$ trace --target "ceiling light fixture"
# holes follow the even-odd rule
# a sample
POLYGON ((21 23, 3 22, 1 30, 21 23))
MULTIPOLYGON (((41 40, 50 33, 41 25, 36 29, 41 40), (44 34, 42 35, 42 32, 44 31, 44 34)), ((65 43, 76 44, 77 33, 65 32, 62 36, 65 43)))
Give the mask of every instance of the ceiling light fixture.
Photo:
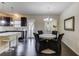
MULTIPOLYGON (((44 18, 44 21, 49 22, 53 20, 53 19, 48 16, 45 20, 44 18)), ((50 7, 46 8, 49 10, 47 11, 50 11, 50 7)))

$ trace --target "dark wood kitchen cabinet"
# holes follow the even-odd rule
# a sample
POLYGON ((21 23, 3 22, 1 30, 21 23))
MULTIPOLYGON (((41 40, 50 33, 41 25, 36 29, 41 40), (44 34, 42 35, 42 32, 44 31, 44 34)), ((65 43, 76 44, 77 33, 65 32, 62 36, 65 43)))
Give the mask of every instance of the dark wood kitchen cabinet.
POLYGON ((5 26, 10 26, 11 24, 12 18, 10 17, 4 17, 5 22, 6 22, 5 26))
POLYGON ((11 17, 0 17, 0 26, 11 26, 12 17, 11 19, 11 17))
POLYGON ((21 26, 27 26, 27 18, 25 17, 21 17, 21 26))

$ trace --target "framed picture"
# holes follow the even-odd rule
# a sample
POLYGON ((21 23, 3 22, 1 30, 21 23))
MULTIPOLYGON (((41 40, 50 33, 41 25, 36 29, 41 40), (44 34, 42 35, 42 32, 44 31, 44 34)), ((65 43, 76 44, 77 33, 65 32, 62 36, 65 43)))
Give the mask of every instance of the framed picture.
POLYGON ((64 20, 64 30, 73 31, 75 30, 75 17, 73 16, 64 20))

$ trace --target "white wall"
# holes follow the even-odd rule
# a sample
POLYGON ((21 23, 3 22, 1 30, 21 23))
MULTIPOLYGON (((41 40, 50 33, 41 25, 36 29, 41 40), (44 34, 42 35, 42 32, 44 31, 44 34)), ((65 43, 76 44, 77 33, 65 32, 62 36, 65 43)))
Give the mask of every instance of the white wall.
POLYGON ((60 32, 64 32, 64 34, 65 34, 63 38, 63 42, 72 49, 75 53, 79 55, 79 3, 75 3, 67 9, 62 13, 60 17, 59 28, 60 32), (71 16, 75 16, 75 31, 68 31, 64 30, 64 19, 71 17, 71 16))
MULTIPOLYGON (((44 32, 44 24, 45 24, 43 20, 44 19, 48 17, 48 16, 37 16, 35 16, 31 15, 26 18, 29 20, 31 19, 32 21, 32 19, 36 21, 34 22, 35 28, 35 32, 38 30, 43 30, 44 32)), ((53 16, 49 16, 49 17, 53 18, 54 20, 53 19, 53 24, 56 24, 58 27, 58 23, 59 17, 58 15, 51 15, 53 16)), ((56 29, 57 31, 57 28, 56 29)), ((52 30, 53 30, 53 29, 52 28, 52 30)))

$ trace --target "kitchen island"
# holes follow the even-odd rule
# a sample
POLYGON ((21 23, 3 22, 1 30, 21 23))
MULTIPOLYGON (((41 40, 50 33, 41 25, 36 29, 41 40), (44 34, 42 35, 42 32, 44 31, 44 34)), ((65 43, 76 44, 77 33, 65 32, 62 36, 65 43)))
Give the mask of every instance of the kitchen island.
POLYGON ((16 47, 17 49, 18 42, 18 38, 21 37, 21 32, 2 32, 4 33, 0 33, 0 54, 6 51, 9 51, 9 53, 12 47, 16 47))

